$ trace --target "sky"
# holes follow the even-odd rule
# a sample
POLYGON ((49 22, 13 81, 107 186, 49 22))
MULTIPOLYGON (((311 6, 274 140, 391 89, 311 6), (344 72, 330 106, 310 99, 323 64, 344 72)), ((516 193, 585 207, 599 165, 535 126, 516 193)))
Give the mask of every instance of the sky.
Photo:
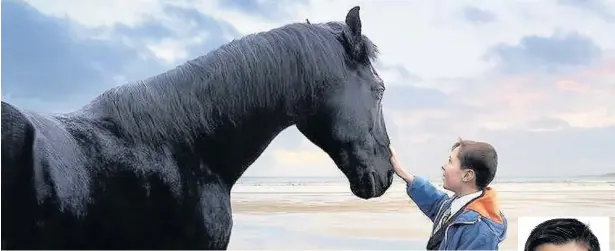
MULTIPOLYGON (((78 109, 107 89, 164 72, 244 35, 264 31, 294 22, 309 22, 343 21, 348 10, 359 4, 364 33, 379 47, 381 54, 376 66, 387 88, 382 102, 386 123, 392 143, 402 164, 415 175, 437 177, 453 143, 459 138, 490 142, 499 154, 498 177, 529 177, 595 175, 615 172, 615 1, 538 0, 534 1, 412 1, 390 0, 377 1, 311 0, 179 0, 175 1, 137 0, 2 0, 2 100, 36 112, 57 113, 78 109)), ((247 172, 244 176, 343 176, 326 154, 307 140, 294 126, 281 133, 247 172)))

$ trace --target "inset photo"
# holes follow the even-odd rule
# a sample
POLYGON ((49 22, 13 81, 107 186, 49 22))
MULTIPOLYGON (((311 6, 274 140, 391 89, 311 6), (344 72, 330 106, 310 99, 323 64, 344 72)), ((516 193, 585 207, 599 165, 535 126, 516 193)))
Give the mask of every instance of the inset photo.
POLYGON ((572 216, 570 217, 519 217, 518 222, 518 250, 531 251, 609 251, 610 221, 610 217, 580 217, 572 216))

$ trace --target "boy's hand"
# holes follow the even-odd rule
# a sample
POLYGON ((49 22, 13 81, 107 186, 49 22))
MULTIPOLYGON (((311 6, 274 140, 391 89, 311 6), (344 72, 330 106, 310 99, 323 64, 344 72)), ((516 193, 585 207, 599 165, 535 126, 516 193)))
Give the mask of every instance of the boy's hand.
POLYGON ((391 155, 392 153, 391 159, 391 163, 393 167, 394 172, 402 179, 407 183, 411 183, 414 177, 414 176, 408 173, 401 165, 398 161, 396 157, 396 155, 393 149, 391 147, 391 155))
POLYGON ((396 157, 395 151, 391 150, 392 155, 391 158, 391 163, 395 172, 398 176, 401 176, 401 172, 402 174, 404 170, 401 166, 396 157))

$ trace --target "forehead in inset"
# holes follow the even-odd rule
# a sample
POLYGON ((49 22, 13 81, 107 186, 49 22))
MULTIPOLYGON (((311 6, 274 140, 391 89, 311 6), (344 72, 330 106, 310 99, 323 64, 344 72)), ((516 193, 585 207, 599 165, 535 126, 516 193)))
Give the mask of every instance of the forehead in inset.
POLYGON ((563 244, 559 244, 547 243, 539 245, 535 250, 538 251, 587 251, 589 250, 587 246, 581 243, 574 241, 573 241, 563 244))

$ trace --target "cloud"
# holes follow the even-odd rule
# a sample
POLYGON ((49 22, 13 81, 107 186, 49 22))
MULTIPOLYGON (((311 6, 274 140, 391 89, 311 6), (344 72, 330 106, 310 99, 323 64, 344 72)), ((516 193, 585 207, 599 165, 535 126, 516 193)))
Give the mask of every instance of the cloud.
POLYGON ((522 38, 517 45, 500 44, 492 48, 487 57, 490 58, 496 57, 499 61, 499 67, 503 72, 511 74, 533 72, 551 72, 555 71, 566 70, 570 67, 587 65, 593 63, 602 56, 602 50, 590 38, 576 33, 558 34, 556 33, 549 37, 534 35, 527 36, 522 38))
POLYGON ((542 118, 528 121, 525 126, 529 131, 535 131, 533 132, 542 131, 554 131, 566 129, 570 129, 571 128, 568 122, 565 121, 561 119, 546 117, 542 118))
MULTIPOLYGON (((155 75, 208 52, 229 41, 247 34, 267 30, 291 22, 303 22, 308 17, 312 23, 336 20, 341 22, 351 6, 360 5, 364 33, 378 45, 382 53, 376 68, 386 84, 383 107, 388 132, 402 162, 414 174, 438 177, 440 166, 449 154, 450 146, 459 137, 488 141, 494 144, 501 156, 499 176, 529 176, 595 174, 615 171, 612 140, 615 130, 615 71, 615 37, 607 31, 615 30, 615 24, 611 21, 614 5, 611 1, 541 1, 528 5, 512 1, 483 1, 472 7, 462 2, 433 3, 428 1, 401 1, 391 4, 364 0, 352 1, 307 0, 290 3, 286 1, 218 1, 202 0, 148 1, 94 0, 86 2, 61 0, 2 1, 3 42, 2 99, 40 112, 58 112, 74 110, 105 90, 117 85, 155 75)), ((328 156, 308 140, 294 126, 282 131, 244 175, 250 176, 343 176, 328 156)))
POLYGON ((477 8, 478 7, 467 6, 462 9, 463 16, 466 21, 476 24, 481 24, 494 22, 497 18, 494 13, 477 8))
POLYGON ((306 1, 302 0, 235 0, 231 0, 227 1, 221 1, 220 5, 224 8, 229 8, 238 10, 244 13, 254 15, 254 14, 263 16, 264 17, 270 19, 287 15, 291 15, 290 9, 294 8, 298 5, 303 5, 307 3, 306 1))
POLYGON ((608 22, 615 22, 615 9, 612 4, 610 6, 608 1, 597 0, 595 1, 589 1, 567 0, 558 0, 558 3, 562 5, 568 5, 588 12, 598 17, 603 19, 608 22))
POLYGON ((409 109, 407 110, 422 108, 440 108, 452 106, 453 102, 448 95, 436 89, 408 86, 394 85, 387 88, 386 95, 383 99, 383 103, 387 108, 394 109, 409 109))
MULTIPOLYGON (((615 93, 612 69, 615 45, 609 37, 602 35, 609 25, 595 21, 591 25, 602 29, 587 29, 588 24, 568 21, 581 16, 563 9, 557 10, 569 14, 570 19, 563 20, 538 9, 528 9, 516 4, 500 4, 483 4, 480 10, 493 14, 494 18, 484 25, 464 26, 455 21, 466 6, 451 4, 438 9, 438 15, 420 15, 429 12, 433 5, 413 3, 394 5, 373 5, 361 2, 365 31, 380 47, 383 55, 378 70, 385 80, 387 87, 383 102, 386 123, 393 143, 402 162, 413 173, 437 178, 440 174, 439 168, 449 154, 450 147, 458 137, 488 141, 495 145, 501 155, 500 176, 538 176, 596 174, 615 171, 614 158, 604 150, 589 153, 598 147, 613 150, 615 146, 606 140, 615 133, 615 103, 607 93, 615 93), (390 27, 397 17, 406 17, 403 35, 390 27), (560 153, 575 156, 573 160, 562 158, 560 153), (496 60, 486 61, 484 56, 489 53, 496 60)), ((324 159, 326 155, 308 142, 295 151, 304 157, 320 155, 318 164, 304 166, 298 163, 259 169, 272 175, 297 175, 301 173, 337 175, 335 164, 324 159)), ((339 18, 340 11, 314 10, 308 16, 312 22, 339 18)), ((272 144, 265 155, 289 147, 285 144, 272 144)), ((553 10, 554 5, 545 3, 543 7, 553 10)), ((341 9, 356 3, 339 4, 341 9)), ((316 8, 314 2, 307 8, 316 8)), ((296 138, 304 137, 297 132, 296 138)))
POLYGON ((69 20, 52 18, 41 15, 36 9, 17 1, 7 1, 2 3, 3 12, 2 19, 4 37, 2 59, 4 63, 2 70, 3 92, 18 97, 38 98, 54 102, 59 101, 72 95, 97 93, 113 85, 114 73, 122 72, 122 67, 126 62, 138 57, 135 50, 116 42, 77 38, 75 33, 79 30, 69 20))
POLYGON ((2 69, 3 81, 3 98, 28 108, 41 111, 67 111, 83 105, 97 95, 113 86, 142 79, 169 70, 173 64, 202 54, 226 42, 225 35, 237 33, 231 27, 202 15, 193 9, 173 6, 166 6, 160 19, 144 18, 140 23, 129 25, 117 23, 106 26, 90 27, 79 24, 66 17, 59 18, 45 15, 25 2, 17 1, 8 1, 1 4, 4 11, 2 16, 4 41, 2 59, 5 64, 2 69), (43 100, 56 105, 45 105, 39 100, 43 100), (70 105, 62 104, 68 100, 70 105))

